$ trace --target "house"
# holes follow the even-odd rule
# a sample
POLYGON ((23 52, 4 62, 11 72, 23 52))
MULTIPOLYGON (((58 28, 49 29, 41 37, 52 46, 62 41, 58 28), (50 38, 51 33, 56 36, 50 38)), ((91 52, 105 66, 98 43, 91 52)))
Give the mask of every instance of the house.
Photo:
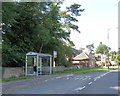
POLYGON ((89 52, 83 52, 79 54, 73 58, 73 65, 78 66, 79 65, 81 67, 95 67, 95 58, 92 52, 88 51, 89 52))
POLYGON ((72 61, 73 58, 79 54, 82 53, 82 50, 78 50, 74 48, 71 48, 72 53, 73 53, 71 57, 70 58, 66 58, 67 61, 72 61))
POLYGON ((71 48, 71 50, 73 53, 74 57, 79 54, 82 53, 82 50, 78 50, 74 48, 71 48))
POLYGON ((105 63, 109 60, 110 64, 111 65, 115 65, 115 61, 111 59, 113 58, 110 56, 109 57, 103 54, 95 54, 95 57, 97 61, 96 62, 97 65, 106 66, 108 66, 106 64, 108 63, 105 63), (109 59, 108 59, 108 58, 109 58, 109 59))
POLYGON ((107 59, 107 56, 103 54, 95 54, 95 59, 96 57, 97 61, 100 61, 105 63, 107 59))

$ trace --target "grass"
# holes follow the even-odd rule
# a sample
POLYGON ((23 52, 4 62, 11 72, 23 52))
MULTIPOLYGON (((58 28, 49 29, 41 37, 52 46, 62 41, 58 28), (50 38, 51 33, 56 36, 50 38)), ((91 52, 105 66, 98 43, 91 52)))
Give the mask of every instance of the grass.
POLYGON ((0 84, 2 81, 2 79, 0 79, 0 84))
POLYGON ((83 68, 79 69, 73 68, 75 69, 67 69, 63 71, 55 71, 54 74, 61 74, 66 73, 70 73, 83 74, 87 73, 94 72, 107 71, 112 69, 110 68, 111 69, 105 68, 83 68))
POLYGON ((21 80, 33 78, 36 76, 22 76, 18 77, 12 76, 14 77, 0 79, 0 82, 8 82, 12 81, 21 80))
MULTIPOLYGON (((109 68, 84 68, 78 69, 74 68, 72 69, 67 69, 63 71, 54 71, 54 74, 59 74, 70 73, 83 74, 87 73, 94 72, 107 71, 112 69, 114 68, 107 69, 109 68)), ((37 77, 35 76, 25 76, 15 77, 16 76, 8 78, 0 79, 0 82, 8 82, 12 81, 21 80, 33 78, 37 77)))

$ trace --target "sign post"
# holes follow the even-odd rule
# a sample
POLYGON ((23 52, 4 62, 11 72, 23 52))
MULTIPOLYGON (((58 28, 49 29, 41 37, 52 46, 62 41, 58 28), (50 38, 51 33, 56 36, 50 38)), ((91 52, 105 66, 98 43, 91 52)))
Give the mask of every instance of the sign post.
POLYGON ((55 60, 54 60, 57 56, 57 51, 53 51, 53 67, 55 67, 55 60))

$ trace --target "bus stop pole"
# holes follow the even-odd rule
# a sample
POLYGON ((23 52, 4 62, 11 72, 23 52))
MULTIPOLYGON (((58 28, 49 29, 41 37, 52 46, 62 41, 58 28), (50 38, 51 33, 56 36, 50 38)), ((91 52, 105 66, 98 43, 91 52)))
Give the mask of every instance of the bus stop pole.
POLYGON ((37 65, 37 77, 38 75, 38 54, 37 57, 37 63, 36 61, 37 65))
POLYGON ((42 73, 42 58, 40 58, 40 76, 42 73))
POLYGON ((52 57, 50 55, 50 74, 52 74, 52 57))
POLYGON ((25 70, 25 74, 27 77, 27 57, 26 55, 26 59, 25 70))

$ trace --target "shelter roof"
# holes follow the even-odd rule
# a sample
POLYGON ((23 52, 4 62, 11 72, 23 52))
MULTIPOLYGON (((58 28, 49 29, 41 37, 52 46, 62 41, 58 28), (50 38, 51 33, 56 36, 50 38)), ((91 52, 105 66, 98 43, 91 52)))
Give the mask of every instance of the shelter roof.
POLYGON ((29 52, 25 55, 30 56, 35 56, 46 57, 51 56, 53 55, 47 54, 40 53, 34 52, 29 52))

